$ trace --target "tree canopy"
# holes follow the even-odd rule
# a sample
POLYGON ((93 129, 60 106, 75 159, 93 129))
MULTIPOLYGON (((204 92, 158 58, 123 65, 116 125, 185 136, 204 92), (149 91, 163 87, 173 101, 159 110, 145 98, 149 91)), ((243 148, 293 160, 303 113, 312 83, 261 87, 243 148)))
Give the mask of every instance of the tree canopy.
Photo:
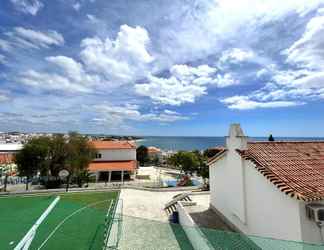
MULTIPOLYGON (((68 170, 70 174, 68 180, 68 184, 70 176, 75 176, 78 180, 78 184, 81 185, 83 180, 78 177, 84 176, 88 166, 92 160, 96 152, 92 145, 88 143, 88 140, 83 136, 74 132, 67 137, 59 134, 51 137, 41 137, 30 140, 27 144, 25 144, 22 150, 16 154, 15 161, 17 165, 19 174, 21 176, 26 176, 29 178, 39 173, 42 176, 53 177, 57 180, 59 172, 64 169, 68 170)), ((26 188, 28 188, 27 184, 26 188)))
POLYGON ((187 174, 191 174, 196 171, 199 164, 199 159, 198 159, 196 154, 192 152, 184 151, 180 151, 170 157, 169 159, 169 163, 187 174))
POLYGON ((142 145, 138 147, 136 151, 137 161, 141 164, 139 165, 144 165, 144 163, 149 161, 148 152, 148 148, 145 146, 142 145))

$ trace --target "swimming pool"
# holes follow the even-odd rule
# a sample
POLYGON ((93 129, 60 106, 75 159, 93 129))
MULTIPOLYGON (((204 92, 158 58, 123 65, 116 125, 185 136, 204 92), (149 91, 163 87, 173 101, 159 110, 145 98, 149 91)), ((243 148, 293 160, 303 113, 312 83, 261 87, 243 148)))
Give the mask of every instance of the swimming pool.
MULTIPOLYGON (((166 186, 171 187, 176 187, 178 182, 178 180, 176 179, 169 179, 162 181, 164 182, 166 186)), ((191 179, 193 186, 197 186, 202 185, 202 183, 195 179, 191 179)))

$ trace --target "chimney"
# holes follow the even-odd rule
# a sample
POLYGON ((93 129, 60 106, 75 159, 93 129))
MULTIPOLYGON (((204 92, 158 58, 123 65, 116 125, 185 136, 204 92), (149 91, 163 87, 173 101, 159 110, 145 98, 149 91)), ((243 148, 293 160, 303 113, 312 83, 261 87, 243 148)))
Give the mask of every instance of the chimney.
POLYGON ((230 126, 228 138, 227 136, 226 141, 226 146, 228 150, 234 150, 238 149, 242 150, 247 149, 247 147, 248 137, 244 135, 243 131, 240 125, 241 124, 231 124, 230 126))
POLYGON ((229 199, 229 208, 234 215, 244 224, 246 224, 246 201, 244 169, 245 169, 245 162, 240 155, 235 151, 238 149, 243 150, 247 149, 248 137, 244 135, 244 134, 239 124, 231 124, 228 137, 226 139, 226 146, 228 150, 226 160, 226 164, 228 176, 231 181, 231 187, 228 195, 232 195, 236 199, 229 199))

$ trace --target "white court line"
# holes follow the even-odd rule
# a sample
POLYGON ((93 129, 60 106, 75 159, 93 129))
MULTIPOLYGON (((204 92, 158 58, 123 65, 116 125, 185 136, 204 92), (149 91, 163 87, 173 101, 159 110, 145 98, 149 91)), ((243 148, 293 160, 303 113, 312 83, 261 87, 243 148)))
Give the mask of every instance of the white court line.
POLYGON ((37 250, 40 250, 47 242, 55 233, 67 220, 76 214, 87 208, 97 204, 105 202, 110 200, 112 199, 108 199, 106 200, 101 201, 93 203, 92 203, 79 209, 75 211, 71 214, 63 219, 54 229, 44 241, 37 250))
POLYGON ((14 249, 15 250, 19 250, 23 248, 26 243, 27 240, 29 240, 31 235, 36 231, 39 226, 44 220, 56 205, 59 201, 60 200, 60 196, 59 196, 55 198, 55 199, 43 213, 38 219, 35 223, 26 234, 23 238, 17 245, 14 249))

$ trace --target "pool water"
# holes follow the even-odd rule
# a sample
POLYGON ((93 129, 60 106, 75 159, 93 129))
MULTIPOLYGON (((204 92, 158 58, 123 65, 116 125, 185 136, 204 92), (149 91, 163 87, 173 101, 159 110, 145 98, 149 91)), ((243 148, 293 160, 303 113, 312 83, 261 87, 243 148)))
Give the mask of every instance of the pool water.
MULTIPOLYGON (((176 187, 178 182, 178 180, 176 179, 167 179, 169 180, 164 180, 164 182, 167 186, 172 187, 176 187)), ((197 180, 195 179, 191 179, 193 187, 194 186, 198 186, 202 184, 197 180)))

